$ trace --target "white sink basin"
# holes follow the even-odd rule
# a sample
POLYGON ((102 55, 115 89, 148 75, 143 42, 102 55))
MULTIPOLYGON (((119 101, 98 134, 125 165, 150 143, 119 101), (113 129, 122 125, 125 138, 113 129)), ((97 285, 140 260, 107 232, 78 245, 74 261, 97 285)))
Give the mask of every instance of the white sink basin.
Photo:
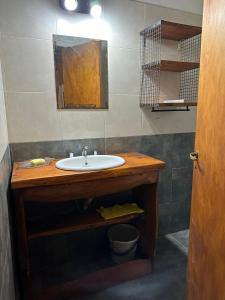
POLYGON ((117 156, 107 155, 88 155, 86 159, 82 156, 64 159, 61 160, 56 163, 56 167, 59 169, 65 170, 76 171, 92 171, 113 168, 123 165, 126 161, 122 158, 117 156), (87 162, 87 165, 84 163, 87 162))

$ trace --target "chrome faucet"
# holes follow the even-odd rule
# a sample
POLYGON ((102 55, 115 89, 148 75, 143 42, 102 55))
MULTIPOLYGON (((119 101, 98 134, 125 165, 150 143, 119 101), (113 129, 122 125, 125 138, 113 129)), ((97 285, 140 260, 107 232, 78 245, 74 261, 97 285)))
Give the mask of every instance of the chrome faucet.
POLYGON ((88 146, 84 146, 82 152, 82 156, 84 157, 85 161, 85 166, 89 165, 88 164, 87 159, 88 155, 87 150, 88 150, 88 146))

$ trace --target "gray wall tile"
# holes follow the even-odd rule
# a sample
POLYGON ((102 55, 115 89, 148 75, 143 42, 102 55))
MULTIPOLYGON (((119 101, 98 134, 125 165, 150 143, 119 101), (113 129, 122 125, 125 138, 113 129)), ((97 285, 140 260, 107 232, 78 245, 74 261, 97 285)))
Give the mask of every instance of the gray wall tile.
POLYGON ((158 189, 158 196, 161 204, 164 203, 171 202, 172 198, 172 172, 171 168, 166 168, 160 172, 159 186, 158 189))
POLYGON ((104 154, 105 152, 105 141, 103 138, 99 138, 97 139, 91 139, 71 140, 67 140, 63 141, 63 157, 68 157, 69 155, 69 153, 75 153, 73 154, 77 156, 81 155, 83 147, 86 146, 88 146, 88 152, 89 154, 93 154, 94 151, 97 151, 99 155, 100 154, 104 154))
POLYGON ((11 242, 10 230, 9 211, 9 199, 8 195, 9 187, 9 183, 11 172, 11 163, 9 147, 8 147, 2 160, 0 163, 0 271, 0 299, 12 300, 15 299, 14 290, 14 285, 12 265, 11 242))
POLYGON ((107 138, 105 142, 106 146, 106 152, 107 154, 111 154, 127 152, 140 152, 141 148, 142 141, 142 137, 140 136, 136 136, 132 137, 123 137, 107 138))
POLYGON ((48 141, 46 142, 39 142, 31 143, 33 142, 23 143, 17 143, 11 144, 11 148, 12 156, 13 161, 21 161, 34 158, 43 157, 47 157, 60 158, 64 156, 64 152, 63 143, 62 141, 48 141))
POLYGON ((195 136, 194 133, 187 133, 183 134, 174 134, 173 137, 173 141, 171 151, 172 149, 171 155, 172 163, 172 167, 175 168, 192 167, 192 162, 189 158, 189 154, 194 150, 194 140, 195 136))
POLYGON ((178 202, 184 201, 189 202, 191 201, 192 181, 192 175, 193 169, 190 167, 184 167, 186 168, 181 168, 177 169, 177 168, 172 169, 172 200, 178 202))
POLYGON ((174 228, 173 221, 176 214, 176 203, 175 203, 169 202, 171 203, 164 203, 159 205, 159 234, 162 235, 172 232, 176 231, 174 228))

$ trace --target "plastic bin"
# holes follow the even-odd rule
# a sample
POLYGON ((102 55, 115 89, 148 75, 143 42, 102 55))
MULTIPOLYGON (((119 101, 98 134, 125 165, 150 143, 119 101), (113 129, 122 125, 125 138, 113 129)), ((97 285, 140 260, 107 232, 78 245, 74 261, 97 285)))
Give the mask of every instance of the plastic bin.
POLYGON ((116 263, 120 263, 129 261, 135 258, 136 251, 137 247, 137 243, 139 239, 140 235, 140 234, 136 227, 126 224, 121 224, 113 226, 108 230, 108 236, 110 244, 112 260, 116 263))

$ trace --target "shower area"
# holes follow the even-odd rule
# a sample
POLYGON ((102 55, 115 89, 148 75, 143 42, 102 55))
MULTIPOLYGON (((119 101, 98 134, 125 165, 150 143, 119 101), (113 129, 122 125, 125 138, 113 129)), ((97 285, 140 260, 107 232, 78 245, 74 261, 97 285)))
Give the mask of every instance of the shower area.
POLYGON ((189 237, 189 229, 185 229, 187 230, 184 230, 170 234, 168 234, 167 233, 166 238, 170 241, 186 255, 188 255, 189 237))

